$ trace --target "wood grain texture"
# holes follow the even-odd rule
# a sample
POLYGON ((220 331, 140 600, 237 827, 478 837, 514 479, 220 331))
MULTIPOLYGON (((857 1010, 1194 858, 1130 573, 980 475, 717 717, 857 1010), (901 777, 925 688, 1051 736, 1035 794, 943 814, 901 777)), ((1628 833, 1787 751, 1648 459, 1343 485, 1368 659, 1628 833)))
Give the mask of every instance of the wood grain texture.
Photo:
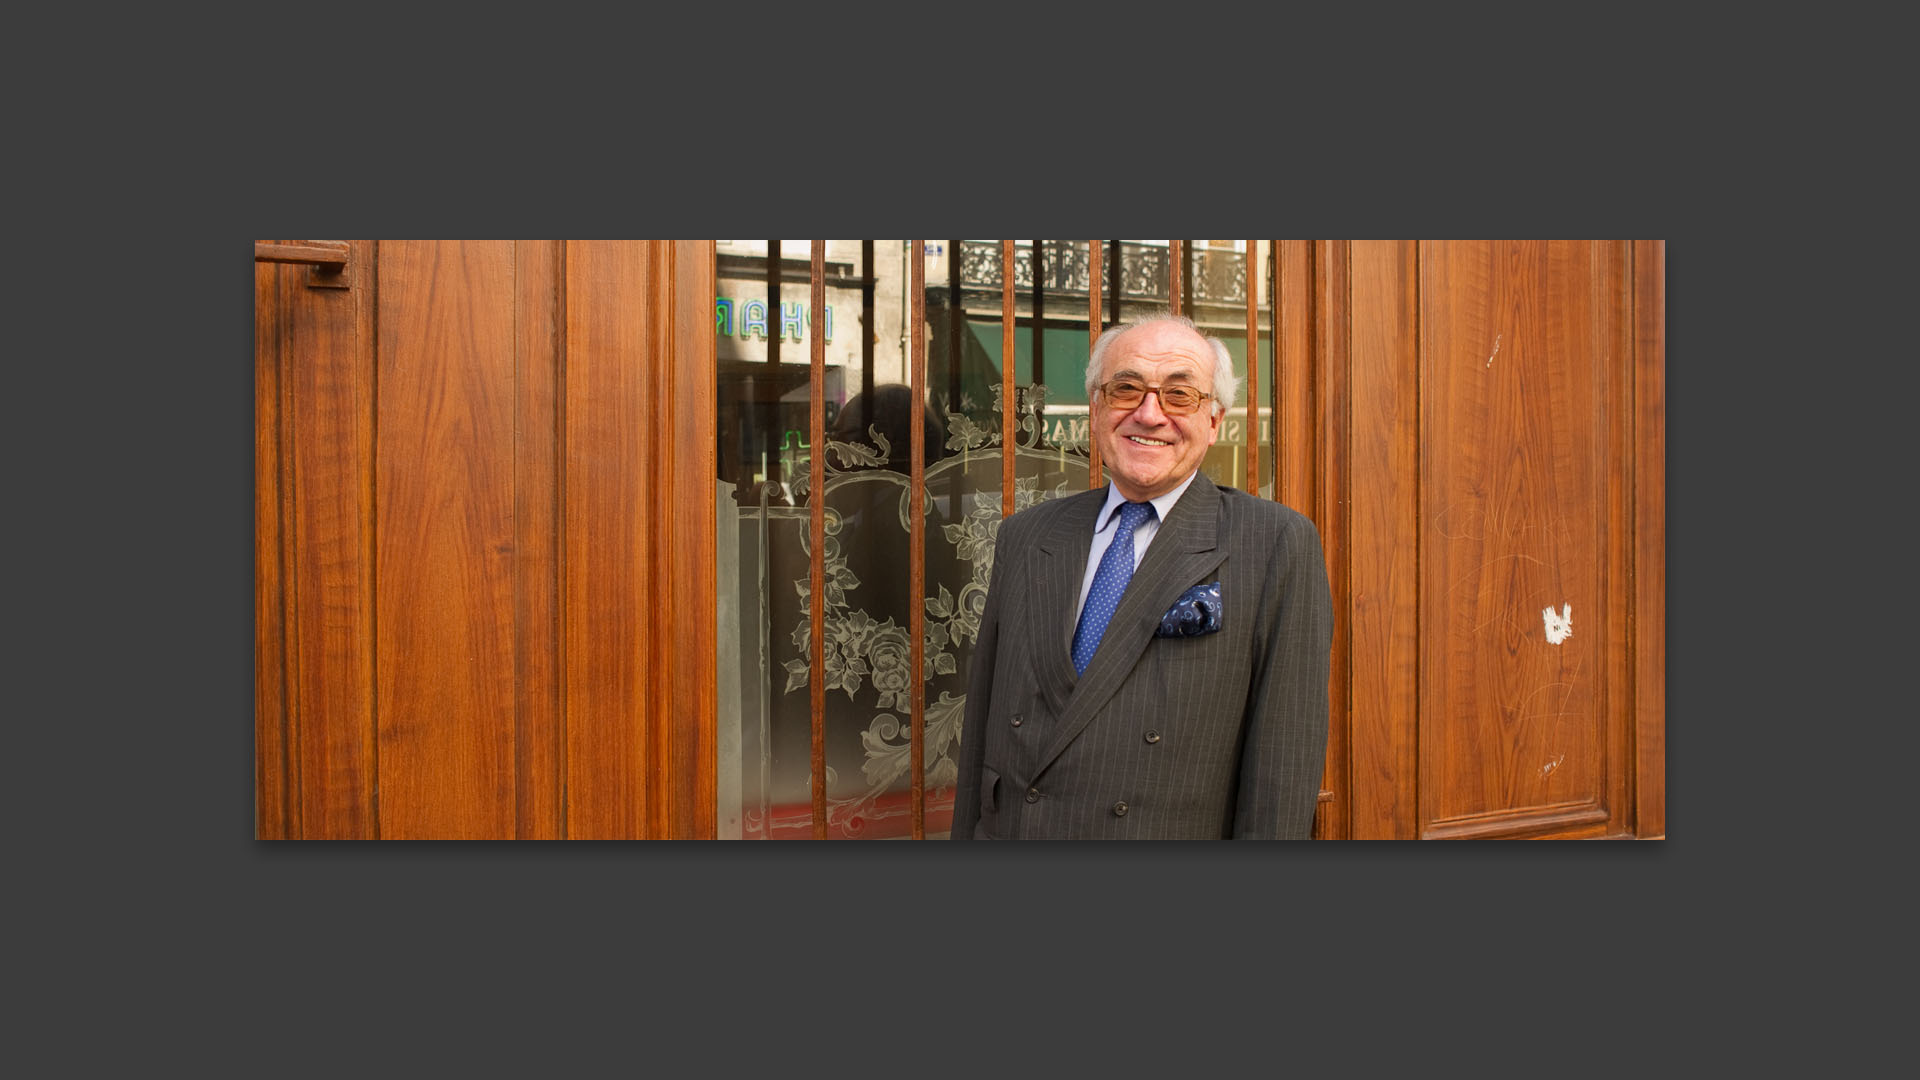
POLYGON ((1633 282, 1633 448, 1634 559, 1632 628, 1635 795, 1635 833, 1644 838, 1666 836, 1665 729, 1666 593, 1665 376, 1665 241, 1634 241, 1631 250, 1633 282))
POLYGON ((1411 241, 1355 241, 1350 242, 1350 427, 1347 444, 1350 457, 1349 578, 1350 708, 1354 817, 1369 837, 1413 838, 1417 831, 1419 596, 1419 398, 1416 332, 1416 244, 1411 241))
POLYGON ((387 241, 381 251, 376 475, 378 714, 381 836, 399 839, 482 839, 516 835, 515 746, 514 487, 516 330, 513 244, 505 241, 387 241))
POLYGON ((648 721, 657 734, 648 785, 656 792, 650 837, 713 839, 717 828, 717 678, 715 487, 717 444, 717 389, 714 303, 716 254, 713 241, 654 241, 654 254, 661 268, 651 306, 663 315, 650 368, 655 374, 649 397, 654 403, 655 458, 660 462, 665 501, 643 509, 658 532, 653 546, 664 555, 656 570, 664 612, 704 612, 699 618, 656 620, 651 629, 655 658, 650 680, 655 689, 648 721))
POLYGON ((1279 501, 1312 517, 1316 499, 1316 452, 1315 359, 1316 325, 1313 244, 1307 241, 1275 240, 1276 259, 1274 311, 1275 327, 1275 417, 1276 493, 1279 501))
POLYGON ((1594 360, 1595 424, 1608 450, 1599 465, 1603 497, 1596 541, 1603 551, 1599 567, 1604 634, 1596 708, 1602 729, 1605 769, 1600 803, 1608 813, 1601 826, 1606 835, 1631 835, 1634 827, 1633 688, 1632 642, 1634 529, 1633 478, 1635 463, 1633 436, 1633 336, 1630 246, 1626 241, 1612 240, 1580 244, 1556 243, 1550 247, 1552 273, 1571 282, 1584 279, 1590 335, 1587 347, 1594 360))
POLYGON ((647 689, 648 633, 671 631, 675 621, 656 601, 654 584, 657 558, 643 512, 662 506, 648 434, 662 403, 648 396, 648 297, 653 287, 646 248, 631 241, 568 241, 564 264, 565 344, 562 427, 562 637, 567 837, 577 839, 641 838, 647 833, 649 750, 643 712, 647 689))
POLYGON ((1421 427, 1419 803, 1425 834, 1440 835, 1504 814, 1537 810, 1578 815, 1605 806, 1610 763, 1604 699, 1609 612, 1606 564, 1608 462, 1616 450, 1602 421, 1606 407, 1605 312, 1594 307, 1606 272, 1589 244, 1521 241, 1423 244, 1420 272, 1421 427), (1543 610, 1571 611, 1573 633, 1558 645, 1548 641, 1543 610))
POLYGON ((1334 810, 1320 835, 1358 839, 1392 834, 1392 822, 1360 817, 1356 780, 1352 768, 1352 623, 1348 492, 1350 404, 1349 251, 1345 241, 1315 241, 1312 257, 1313 325, 1313 500, 1308 507, 1295 507, 1313 518, 1321 534, 1335 613, 1329 680, 1329 746, 1321 787, 1335 791, 1334 810))
POLYGON ((376 248, 372 241, 355 241, 352 289, 316 290, 294 285, 283 275, 281 297, 290 361, 285 374, 291 504, 291 535, 283 538, 292 554, 290 627, 293 659, 289 676, 292 721, 290 728, 299 805, 295 818, 296 835, 320 838, 373 838, 378 836, 375 781, 373 616, 373 298, 378 276, 368 270, 376 248))
POLYGON ((278 266, 255 264, 255 479, 254 524, 255 727, 256 839, 286 839, 291 834, 286 693, 286 612, 282 536, 283 467, 281 410, 282 326, 278 266))
POLYGON ((658 612, 701 610, 713 597, 714 356, 712 243, 407 243, 356 241, 348 290, 307 289, 304 268, 256 267, 256 833, 263 837, 562 837, 713 836, 716 641, 710 620, 663 619, 658 612))
MULTIPOLYGON (((1318 412, 1318 351, 1321 338, 1315 314, 1318 293, 1313 242, 1275 241, 1274 297, 1271 308, 1274 325, 1274 420, 1272 452, 1275 458, 1276 498, 1314 520, 1322 533, 1323 546, 1331 553, 1334 538, 1327 534, 1329 520, 1318 496, 1324 432, 1318 412)), ((1317 838, 1345 839, 1349 834, 1350 785, 1347 781, 1350 746, 1339 682, 1331 675, 1330 722, 1322 789, 1333 793, 1317 803, 1313 835, 1317 838)), ((1336 673, 1340 662, 1337 651, 1332 661, 1336 673)))
POLYGON ((271 262, 343 267, 350 261, 351 245, 344 241, 307 241, 303 242, 255 242, 255 262, 271 262))
POLYGON ((514 836, 521 839, 557 839, 564 835, 563 789, 564 733, 560 695, 559 619, 560 589, 557 537, 559 517, 558 438, 558 380, 562 352, 560 282, 564 254, 559 241, 520 241, 514 245, 514 289, 515 355, 513 456, 514 778, 514 836))

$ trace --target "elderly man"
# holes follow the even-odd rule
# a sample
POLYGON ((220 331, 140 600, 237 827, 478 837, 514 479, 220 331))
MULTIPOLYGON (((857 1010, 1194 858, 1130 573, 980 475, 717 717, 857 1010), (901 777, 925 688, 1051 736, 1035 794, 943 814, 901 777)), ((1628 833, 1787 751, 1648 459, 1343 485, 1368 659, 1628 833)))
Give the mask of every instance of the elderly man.
POLYGON ((1165 316, 1114 326, 1096 340, 1086 377, 1093 429, 1110 481, 1106 488, 1042 503, 1002 521, 969 685, 952 832, 953 838, 1308 838, 1325 755, 1332 607, 1321 544, 1314 524, 1290 508, 1214 483, 1198 469, 1239 389, 1226 348, 1181 317, 1165 316))

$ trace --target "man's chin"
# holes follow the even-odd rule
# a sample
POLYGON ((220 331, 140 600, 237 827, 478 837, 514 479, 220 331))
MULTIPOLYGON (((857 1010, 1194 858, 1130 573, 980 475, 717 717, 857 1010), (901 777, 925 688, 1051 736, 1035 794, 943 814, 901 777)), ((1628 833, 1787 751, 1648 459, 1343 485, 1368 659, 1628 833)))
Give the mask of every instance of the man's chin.
POLYGON ((1123 472, 1116 470, 1110 473, 1111 478, 1119 492, 1129 501, 1147 501, 1162 494, 1173 485, 1166 483, 1164 475, 1157 474, 1148 482, 1143 483, 1136 479, 1137 473, 1123 472))

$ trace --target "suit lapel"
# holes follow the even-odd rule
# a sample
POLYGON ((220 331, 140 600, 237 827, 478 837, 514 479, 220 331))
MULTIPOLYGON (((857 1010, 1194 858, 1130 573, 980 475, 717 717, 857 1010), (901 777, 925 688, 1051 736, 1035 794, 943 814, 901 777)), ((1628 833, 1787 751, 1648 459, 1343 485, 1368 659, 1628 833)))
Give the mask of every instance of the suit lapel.
MULTIPOLYGON (((1223 502, 1215 485, 1203 474, 1199 474, 1170 512, 1132 578, 1084 675, 1074 684, 1069 649, 1060 650, 1070 688, 1059 722, 1036 770, 1045 769, 1087 725, 1124 682, 1151 641, 1160 618, 1186 588, 1225 560, 1218 543, 1223 502)), ((1083 576, 1092 519, 1089 515, 1077 565, 1083 576)), ((1065 601, 1071 613, 1072 595, 1065 601)))
POLYGON ((1064 613, 1031 627, 1038 684, 1053 716, 1059 716, 1067 707, 1067 700, 1077 676, 1072 666, 1071 641, 1075 620, 1074 609, 1090 549, 1094 522, 1107 494, 1103 487, 1074 496, 1045 535, 1039 538, 1033 583, 1038 612, 1064 613))

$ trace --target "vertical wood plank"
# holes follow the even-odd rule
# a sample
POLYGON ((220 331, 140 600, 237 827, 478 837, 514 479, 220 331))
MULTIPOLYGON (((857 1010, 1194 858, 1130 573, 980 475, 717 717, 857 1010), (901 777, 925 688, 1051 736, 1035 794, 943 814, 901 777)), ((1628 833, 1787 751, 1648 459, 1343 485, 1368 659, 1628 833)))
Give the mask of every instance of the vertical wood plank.
MULTIPOLYGON (((1312 412, 1314 453, 1311 509, 1296 507, 1312 516, 1322 536, 1335 614, 1329 681, 1330 711, 1328 761, 1322 787, 1335 792, 1334 807, 1346 801, 1344 825, 1352 838, 1382 838, 1396 836, 1401 826, 1380 814, 1362 815, 1359 790, 1352 769, 1352 624, 1348 511, 1350 376, 1349 271, 1348 244, 1343 241, 1315 241, 1312 250, 1313 368, 1312 412)), ((1323 836, 1342 836, 1337 832, 1323 829, 1323 836)))
POLYGON ((397 839, 509 838, 515 834, 514 476, 515 296, 512 242, 392 241, 382 243, 379 316, 376 479, 378 715, 381 835, 397 839))
POLYGON ((1605 773, 1599 790, 1608 815, 1601 829, 1608 835, 1630 835, 1634 822, 1633 672, 1631 642, 1633 607, 1633 380, 1634 335, 1629 274, 1630 246, 1622 240, 1596 242, 1554 242, 1550 248, 1566 265, 1583 264, 1569 276, 1569 288, 1585 281, 1587 334, 1594 436, 1604 463, 1598 471, 1599 516, 1593 527, 1600 551, 1598 612, 1603 616, 1596 707, 1605 773))
POLYGON ((713 241, 670 241, 654 245, 659 267, 652 305, 661 315, 652 389, 655 455, 665 492, 647 515, 658 532, 653 546, 665 555, 655 572, 664 612, 705 612, 705 616, 669 620, 652 638, 657 650, 649 680, 655 691, 650 721, 657 735, 651 777, 656 813, 651 835, 668 838, 714 838, 717 827, 717 633, 712 612, 716 588, 715 490, 717 435, 715 329, 714 325, 715 249, 713 241))
MULTIPOLYGON (((1325 433, 1319 422, 1320 359, 1316 351, 1321 337, 1316 320, 1317 276, 1314 243, 1295 240, 1270 240, 1272 255, 1270 317, 1273 355, 1271 402, 1273 423, 1271 452, 1274 456, 1274 499, 1315 519, 1330 554, 1333 540, 1325 534, 1329 519, 1319 504, 1318 485, 1325 433)), ((1341 657, 1333 656, 1330 672, 1330 712, 1325 764, 1312 832, 1315 839, 1345 839, 1350 837, 1350 732, 1340 687, 1341 657)))
POLYGON ((292 330, 289 305, 292 288, 291 275, 283 272, 276 275, 276 303, 280 326, 280 393, 279 428, 281 501, 280 516, 281 582, 281 610, 283 615, 282 676, 287 695, 284 700, 288 802, 288 837, 305 838, 302 773, 303 748, 297 687, 300 669, 297 578, 298 554, 295 549, 300 511, 294 496, 294 479, 296 417, 294 408, 292 330))
POLYGON ((350 288, 312 289, 282 279, 289 340, 298 342, 287 378, 291 403, 292 516, 294 663, 292 675, 300 799, 299 836, 330 839, 377 838, 376 782, 377 766, 374 734, 373 447, 375 243, 354 240, 350 288))
POLYGON ((562 398, 562 634, 567 836, 573 839, 643 838, 647 825, 647 735, 642 710, 646 695, 648 635, 674 632, 673 622, 655 607, 651 581, 656 557, 644 516, 662 507, 646 439, 661 403, 647 397, 647 296, 651 287, 645 244, 619 241, 568 241, 564 268, 565 348, 562 398))
POLYGON ((1355 241, 1350 244, 1350 475, 1351 507, 1348 532, 1350 706, 1355 820, 1367 823, 1368 835, 1411 836, 1416 815, 1419 617, 1418 540, 1418 363, 1415 334, 1416 245, 1410 241, 1355 241))
POLYGON ((256 839, 284 839, 290 837, 286 678, 286 607, 284 594, 282 509, 283 485, 281 387, 283 326, 279 282, 282 271, 277 264, 255 263, 255 551, 254 555, 256 839))
POLYGON ((513 639, 514 645, 514 836, 525 840, 562 838, 563 725, 560 701, 558 531, 560 508, 557 452, 559 435, 557 390, 560 359, 560 278, 563 255, 559 241, 521 241, 514 246, 515 379, 513 459, 514 481, 513 639))
POLYGON ((1315 294, 1313 244, 1307 241, 1275 240, 1275 396, 1276 495, 1281 502, 1311 516, 1315 516, 1316 432, 1314 347, 1317 336, 1314 303, 1315 294))
POLYGON ((1664 393, 1665 243, 1656 240, 1632 242, 1634 356, 1633 360, 1634 555, 1632 636, 1635 793, 1634 832, 1644 838, 1665 837, 1665 591, 1666 517, 1664 393))

